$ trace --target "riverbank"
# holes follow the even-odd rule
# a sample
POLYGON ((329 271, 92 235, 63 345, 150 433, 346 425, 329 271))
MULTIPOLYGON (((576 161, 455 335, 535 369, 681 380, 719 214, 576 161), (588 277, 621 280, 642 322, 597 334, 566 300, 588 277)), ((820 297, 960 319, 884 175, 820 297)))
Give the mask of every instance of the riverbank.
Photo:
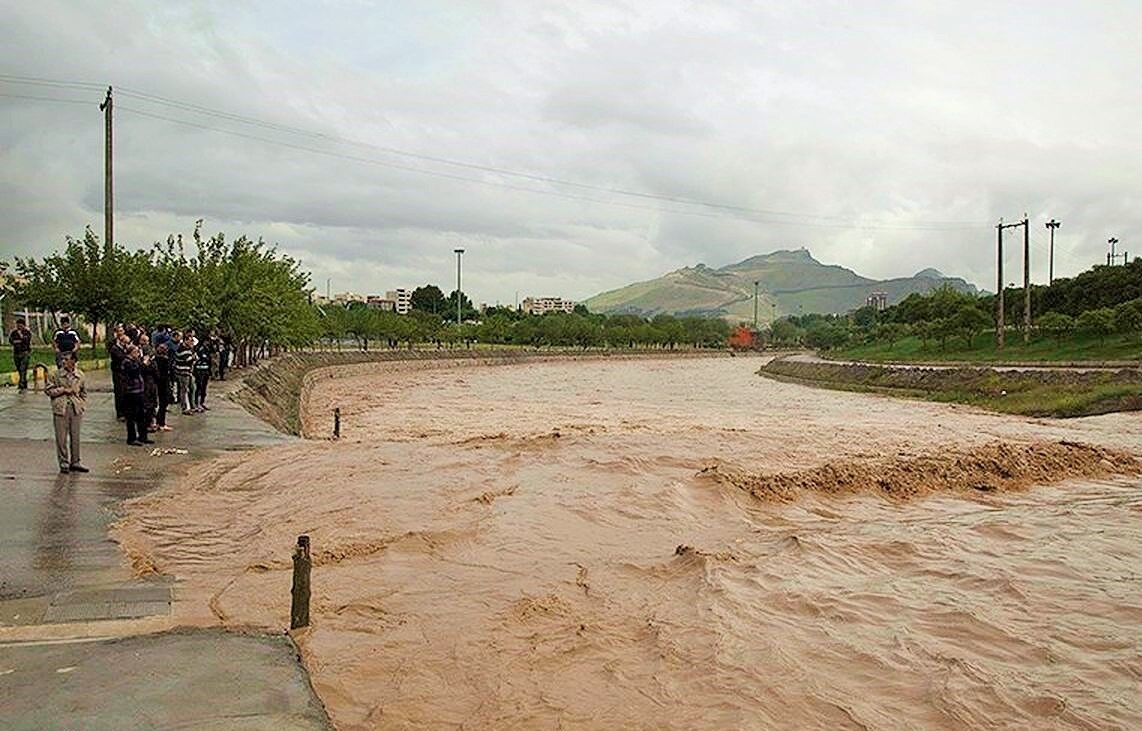
POLYGON ((139 576, 127 562, 122 547, 108 535, 111 523, 122 513, 124 501, 163 489, 223 453, 290 441, 223 398, 212 399, 210 413, 187 417, 171 414, 174 431, 153 434, 156 443, 145 449, 124 445, 124 427, 114 417, 109 375, 104 371, 88 373, 88 409, 83 422, 83 460, 90 474, 60 474, 55 461, 50 407, 44 394, 0 389, 0 493, 5 503, 0 515, 0 694, 4 729, 84 728, 117 730, 184 726, 228 728, 238 721, 248 729, 327 729, 328 720, 297 658, 298 650, 282 625, 255 632, 236 627, 189 627, 170 614, 179 590, 177 577, 139 576))
POLYGON ((858 363, 809 362, 782 358, 768 362, 759 371, 759 375, 776 380, 838 390, 874 393, 934 401, 965 404, 1003 413, 1063 418, 1142 410, 1142 372, 1136 369, 1098 370, 1034 369, 1021 370, 1004 368, 895 366, 858 363))
POLYGON ((1137 334, 1108 336, 1103 338, 1084 335, 1073 335, 1060 341, 1040 336, 1025 345, 1018 333, 1011 333, 1004 348, 998 349, 991 334, 977 336, 969 347, 962 337, 949 338, 942 348, 936 340, 923 341, 912 335, 891 343, 880 341, 823 353, 823 357, 836 360, 894 364, 925 365, 929 364, 985 366, 995 364, 1026 367, 1047 366, 1104 367, 1110 368, 1142 367, 1142 341, 1137 334))

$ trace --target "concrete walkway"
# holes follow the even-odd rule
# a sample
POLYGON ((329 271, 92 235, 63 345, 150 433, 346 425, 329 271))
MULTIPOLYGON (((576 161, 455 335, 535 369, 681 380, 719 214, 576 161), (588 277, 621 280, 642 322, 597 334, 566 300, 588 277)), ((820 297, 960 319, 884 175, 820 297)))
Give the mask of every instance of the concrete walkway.
POLYGON ((328 723, 286 636, 238 634, 217 630, 170 633, 171 579, 137 580, 107 531, 123 500, 147 492, 188 469, 191 462, 232 451, 289 440, 223 397, 230 384, 213 384, 206 414, 168 418, 175 431, 151 435, 157 443, 146 447, 126 446, 125 426, 114 418, 109 376, 103 371, 88 374, 89 408, 83 427, 83 460, 90 474, 60 474, 55 461, 49 400, 43 394, 0 387, 0 583, 0 714, 4 728, 144 728, 167 727, 222 728, 326 728, 328 723))

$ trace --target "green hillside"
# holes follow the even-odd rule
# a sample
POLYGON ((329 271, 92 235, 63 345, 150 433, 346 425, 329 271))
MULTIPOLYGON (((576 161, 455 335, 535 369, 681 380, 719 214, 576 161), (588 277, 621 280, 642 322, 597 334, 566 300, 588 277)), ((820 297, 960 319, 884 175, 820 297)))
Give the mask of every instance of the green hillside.
POLYGON ((948 284, 958 289, 974 292, 976 288, 959 278, 948 278, 933 269, 926 269, 913 277, 884 280, 869 279, 841 266, 824 264, 814 259, 807 249, 774 251, 717 269, 700 264, 675 271, 653 280, 633 284, 594 296, 584 302, 591 311, 610 313, 698 315, 720 316, 733 321, 751 320, 753 316, 753 282, 759 282, 759 319, 764 322, 784 314, 846 312, 861 306, 873 291, 887 292, 889 304, 898 302, 912 292, 924 292, 948 284))

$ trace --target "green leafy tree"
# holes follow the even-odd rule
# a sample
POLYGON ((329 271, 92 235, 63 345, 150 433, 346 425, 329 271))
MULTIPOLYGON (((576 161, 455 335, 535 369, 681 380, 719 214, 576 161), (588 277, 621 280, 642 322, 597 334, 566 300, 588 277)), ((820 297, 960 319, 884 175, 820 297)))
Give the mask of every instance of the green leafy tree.
POLYGON ((876 340, 887 343, 890 349, 894 347, 897 342, 908 334, 912 330, 909 326, 903 323, 895 322, 887 322, 876 326, 875 333, 876 340))
POLYGON ((988 315, 979 309, 974 302, 964 302, 954 315, 954 327, 964 338, 969 349, 973 347, 975 337, 993 325, 988 315))
POLYGON ((1047 312, 1040 316, 1037 323, 1040 330, 1050 336, 1055 338, 1057 345, 1061 346, 1063 338, 1075 330, 1075 320, 1070 316, 1062 313, 1052 312, 1047 312))
MULTIPOLYGON (((410 299, 411 309, 439 316, 446 316, 448 303, 442 291, 436 285, 426 284, 415 289, 412 293, 410 299)), ((455 302, 451 311, 455 311, 455 302)))
POLYGON ((1130 335, 1142 332, 1142 297, 1121 303, 1114 308, 1115 323, 1117 331, 1126 335, 1130 335))
POLYGON ((1104 343, 1106 336, 1112 333, 1115 327, 1115 317, 1113 309, 1104 307, 1083 311, 1076 320, 1076 327, 1081 332, 1098 337, 1100 343, 1104 343))

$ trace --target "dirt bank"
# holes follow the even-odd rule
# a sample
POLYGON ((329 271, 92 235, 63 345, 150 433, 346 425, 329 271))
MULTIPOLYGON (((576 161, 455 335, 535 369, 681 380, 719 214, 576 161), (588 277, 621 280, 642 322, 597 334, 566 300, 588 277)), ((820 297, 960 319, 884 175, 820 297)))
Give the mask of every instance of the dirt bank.
POLYGON ((1002 370, 970 367, 952 368, 902 367, 847 363, 806 362, 775 358, 760 369, 760 375, 779 380, 842 390, 865 391, 974 405, 1001 412, 1032 416, 1073 417, 1142 409, 1142 369, 1123 369, 1114 371, 1022 370, 1002 370))
POLYGON ((426 350, 336 351, 290 353, 275 358, 244 378, 241 385, 234 389, 230 397, 252 413, 284 433, 304 435, 302 416, 308 392, 315 381, 329 378, 366 374, 376 369, 377 364, 400 364, 420 370, 462 363, 476 365, 506 365, 572 359, 582 360, 603 359, 717 357, 727 353, 714 350, 656 350, 638 351, 491 349, 426 350))

